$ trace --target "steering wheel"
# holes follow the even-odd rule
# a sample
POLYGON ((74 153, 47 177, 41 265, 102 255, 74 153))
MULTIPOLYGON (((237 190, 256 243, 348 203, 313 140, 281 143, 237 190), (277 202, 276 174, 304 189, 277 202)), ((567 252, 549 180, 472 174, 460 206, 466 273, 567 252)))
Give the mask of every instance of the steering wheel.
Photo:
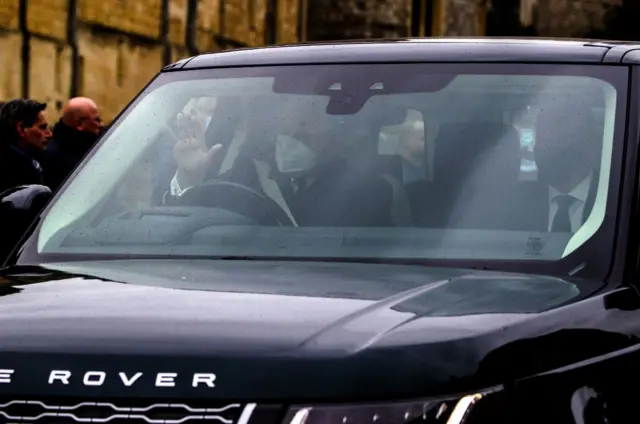
POLYGON ((214 179, 191 188, 179 197, 176 203, 182 206, 192 206, 218 208, 236 213, 252 220, 259 225, 268 226, 294 226, 293 222, 280 206, 272 199, 244 185, 232 182, 214 179))

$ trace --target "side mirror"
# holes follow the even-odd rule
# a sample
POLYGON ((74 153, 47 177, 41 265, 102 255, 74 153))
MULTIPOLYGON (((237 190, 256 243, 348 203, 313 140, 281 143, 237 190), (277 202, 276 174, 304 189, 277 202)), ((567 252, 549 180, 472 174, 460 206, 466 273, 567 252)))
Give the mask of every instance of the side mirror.
POLYGON ((0 193, 0 259, 3 259, 10 254, 27 230, 33 221, 46 205, 52 196, 52 192, 48 187, 40 185, 27 185, 25 186, 17 186, 0 193))

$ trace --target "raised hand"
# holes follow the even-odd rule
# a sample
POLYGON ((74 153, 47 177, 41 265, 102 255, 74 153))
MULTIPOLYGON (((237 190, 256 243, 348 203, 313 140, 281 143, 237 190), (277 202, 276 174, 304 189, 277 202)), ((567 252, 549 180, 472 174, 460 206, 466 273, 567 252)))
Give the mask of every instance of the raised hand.
POLYGON ((177 115, 177 122, 178 134, 174 135, 175 139, 175 143, 173 147, 173 154, 177 164, 178 170, 177 176, 179 185, 184 188, 201 183, 208 168, 211 164, 216 155, 221 149, 223 145, 217 144, 209 149, 206 144, 205 139, 205 130, 204 123, 195 113, 186 113, 182 112, 177 115))

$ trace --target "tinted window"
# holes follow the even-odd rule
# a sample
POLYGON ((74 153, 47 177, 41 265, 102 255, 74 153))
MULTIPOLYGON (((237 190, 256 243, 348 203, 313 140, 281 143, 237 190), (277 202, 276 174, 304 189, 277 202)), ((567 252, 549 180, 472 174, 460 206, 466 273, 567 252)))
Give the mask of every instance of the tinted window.
POLYGON ((587 258, 610 250, 613 237, 614 203, 625 103, 624 68, 529 65, 431 65, 395 64, 270 67, 246 69, 214 69, 165 74, 152 84, 114 126, 49 211, 39 231, 38 254, 219 256, 390 260, 553 261, 581 254, 587 258))

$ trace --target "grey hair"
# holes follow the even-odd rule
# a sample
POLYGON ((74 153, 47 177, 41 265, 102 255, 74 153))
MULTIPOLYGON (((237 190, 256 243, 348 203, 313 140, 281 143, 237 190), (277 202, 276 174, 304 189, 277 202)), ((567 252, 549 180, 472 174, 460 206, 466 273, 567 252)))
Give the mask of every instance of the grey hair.
POLYGON ((424 132, 425 126, 423 115, 419 112, 414 110, 408 110, 407 117, 403 123, 396 125, 384 127, 383 132, 385 136, 389 136, 402 137, 409 133, 413 131, 419 131, 424 132))

